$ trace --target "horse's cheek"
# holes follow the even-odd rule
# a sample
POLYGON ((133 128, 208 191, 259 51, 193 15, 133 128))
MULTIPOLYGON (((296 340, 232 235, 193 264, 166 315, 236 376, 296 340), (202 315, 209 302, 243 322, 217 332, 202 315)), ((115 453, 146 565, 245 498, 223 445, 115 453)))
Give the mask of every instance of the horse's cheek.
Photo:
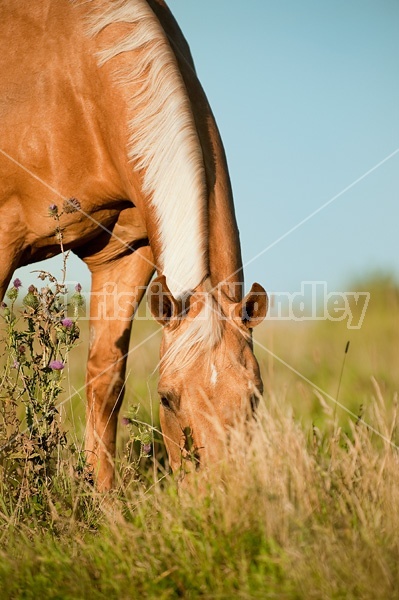
POLYGON ((161 405, 160 410, 160 420, 163 437, 168 454, 170 464, 173 471, 177 470, 181 465, 181 447, 179 443, 180 438, 182 438, 182 431, 176 416, 170 409, 164 409, 161 405))

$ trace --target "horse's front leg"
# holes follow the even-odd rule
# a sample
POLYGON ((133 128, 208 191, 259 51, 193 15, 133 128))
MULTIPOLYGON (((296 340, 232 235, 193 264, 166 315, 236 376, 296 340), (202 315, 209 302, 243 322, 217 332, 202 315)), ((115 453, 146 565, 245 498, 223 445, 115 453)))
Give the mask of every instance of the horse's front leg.
MULTIPOLYGON (((25 228, 19 217, 20 204, 13 205, 5 201, 0 211, 0 301, 3 300, 14 270, 20 266, 19 261, 23 252, 25 228)), ((0 203, 2 203, 2 196, 0 191, 0 203)))
POLYGON ((141 300, 153 272, 151 251, 149 247, 142 247, 132 254, 118 259, 102 270, 92 270, 92 293, 90 305, 90 341, 87 371, 87 411, 86 440, 87 462, 94 475, 97 487, 101 492, 111 488, 114 480, 114 463, 118 414, 123 399, 125 374, 131 327, 135 308, 141 300))

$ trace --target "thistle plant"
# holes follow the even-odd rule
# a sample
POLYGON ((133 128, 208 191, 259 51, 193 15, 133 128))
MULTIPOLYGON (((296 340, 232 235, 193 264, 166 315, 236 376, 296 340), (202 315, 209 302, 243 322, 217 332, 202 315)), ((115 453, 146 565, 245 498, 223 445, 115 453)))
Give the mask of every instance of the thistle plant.
MULTIPOLYGON (((69 353, 79 340, 79 328, 77 322, 79 308, 83 303, 80 283, 75 288, 75 292, 67 304, 66 267, 68 255, 64 250, 61 219, 64 212, 71 212, 71 199, 60 212, 55 204, 49 207, 49 216, 55 220, 55 235, 59 243, 63 260, 62 277, 60 281, 48 272, 39 271, 38 275, 42 288, 31 284, 24 295, 24 287, 19 279, 15 279, 12 286, 7 292, 5 301, 1 303, 0 314, 4 324, 3 348, 5 361, 1 377, 0 402, 0 485, 7 490, 11 505, 17 501, 20 506, 26 504, 28 499, 34 498, 33 506, 38 513, 46 513, 48 492, 51 488, 53 477, 57 471, 60 451, 68 443, 62 429, 57 406, 63 389, 64 372, 69 353), (68 316, 68 306, 72 307, 73 318, 68 316)), ((72 210, 78 210, 76 199, 72 210)))
POLYGON ((138 420, 138 416, 140 405, 131 405, 128 410, 127 415, 122 418, 122 424, 128 429, 129 435, 124 454, 124 468, 122 474, 123 483, 126 484, 131 480, 140 481, 140 464, 142 460, 150 457, 152 449, 153 433, 150 426, 138 420), (138 453, 134 450, 138 445, 138 453))

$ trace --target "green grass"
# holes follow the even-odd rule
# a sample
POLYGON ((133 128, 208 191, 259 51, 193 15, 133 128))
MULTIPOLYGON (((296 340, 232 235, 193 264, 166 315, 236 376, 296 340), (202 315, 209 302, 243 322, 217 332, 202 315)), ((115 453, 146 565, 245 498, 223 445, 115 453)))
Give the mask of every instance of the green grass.
MULTIPOLYGON (((246 599, 257 598, 361 598, 380 599, 399 598, 399 503, 398 452, 390 442, 398 443, 397 395, 399 388, 397 357, 399 337, 399 291, 391 280, 377 280, 364 283, 362 287, 371 291, 370 303, 362 329, 348 331, 343 323, 292 323, 266 322, 255 335, 262 346, 256 347, 265 385, 265 398, 258 421, 246 433, 238 431, 232 436, 231 447, 218 471, 199 478, 194 488, 178 496, 174 479, 160 469, 155 484, 152 459, 141 461, 142 481, 126 476, 129 472, 124 455, 128 432, 121 429, 119 449, 119 487, 103 497, 72 475, 70 455, 64 456, 51 493, 50 511, 45 521, 33 511, 20 515, 0 485, 0 600, 23 598, 75 599, 196 598, 246 599), (338 398, 345 408, 334 408, 334 403, 307 383, 306 378, 335 398, 347 340, 351 341, 338 398), (285 365, 266 350, 285 361, 285 365)), ((125 407, 141 402, 142 418, 157 425, 156 377, 150 374, 157 364, 159 336, 130 355, 125 407)), ((63 418, 71 440, 80 445, 83 432, 84 392, 65 402, 63 418)), ((84 384, 84 344, 72 352, 68 396, 84 384)), ((153 323, 137 322, 132 347, 157 328, 153 323)), ((161 442, 157 442, 157 457, 163 465, 164 454, 161 442)))

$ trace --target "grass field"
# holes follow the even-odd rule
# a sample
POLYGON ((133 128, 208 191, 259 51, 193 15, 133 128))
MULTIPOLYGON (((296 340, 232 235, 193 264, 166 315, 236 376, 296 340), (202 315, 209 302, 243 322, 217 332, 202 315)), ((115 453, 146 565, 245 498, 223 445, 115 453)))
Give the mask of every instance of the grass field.
MULTIPOLYGON (((245 434, 236 431, 220 471, 198 480, 197 492, 178 495, 174 479, 169 474, 158 427, 155 368, 157 364, 160 335, 156 323, 141 320, 134 324, 123 415, 139 403, 139 419, 154 426, 154 457, 135 459, 135 470, 130 467, 126 457, 140 448, 128 426, 120 427, 117 490, 101 496, 74 474, 75 455, 66 448, 60 453, 56 473, 46 493, 45 509, 32 497, 15 496, 0 481, 0 599, 34 598, 63 599, 280 598, 363 598, 378 599, 399 598, 399 475, 397 395, 399 390, 398 350, 399 346, 399 289, 387 276, 352 284, 350 289, 370 291, 370 302, 361 329, 348 329, 346 322, 308 322, 267 321, 255 331, 255 350, 261 366, 265 392, 258 419, 245 434), (339 406, 333 403, 339 390, 339 406), (133 350, 152 334, 148 342, 133 350)), ((84 363, 87 347, 84 342, 71 353, 61 413, 63 426, 68 433, 68 447, 81 448, 84 429, 84 363)), ((82 321, 83 341, 88 338, 82 321)))

